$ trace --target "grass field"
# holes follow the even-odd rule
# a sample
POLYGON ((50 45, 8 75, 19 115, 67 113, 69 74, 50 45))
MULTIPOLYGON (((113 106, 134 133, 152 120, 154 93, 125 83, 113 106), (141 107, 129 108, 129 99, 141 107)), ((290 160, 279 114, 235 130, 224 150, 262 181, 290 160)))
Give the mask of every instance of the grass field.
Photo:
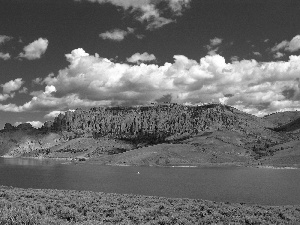
POLYGON ((263 206, 242 204, 218 203, 209 201, 190 199, 182 199, 129 195, 112 194, 89 192, 85 191, 24 189, 0 186, 0 224, 89 224, 300 224, 300 206, 263 206))

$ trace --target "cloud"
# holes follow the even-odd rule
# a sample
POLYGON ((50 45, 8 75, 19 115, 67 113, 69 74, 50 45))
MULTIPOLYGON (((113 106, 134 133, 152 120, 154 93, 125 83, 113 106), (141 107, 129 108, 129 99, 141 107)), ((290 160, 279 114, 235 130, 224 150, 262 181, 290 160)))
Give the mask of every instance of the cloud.
POLYGON ((253 55, 261 57, 263 55, 259 52, 253 52, 253 55))
POLYGON ((47 85, 45 88, 45 90, 43 94, 47 95, 51 95, 52 93, 56 92, 56 90, 55 86, 51 85, 47 85))
POLYGON ((168 24, 176 21, 175 18, 182 15, 182 13, 185 9, 189 8, 191 0, 165 0, 161 1, 151 0, 74 0, 79 2, 86 1, 102 4, 109 3, 118 7, 122 9, 127 13, 131 15, 138 21, 145 24, 146 30, 153 30, 158 29, 168 24), (164 14, 168 15, 166 18, 164 14), (160 4, 165 3, 167 4, 160 4))
POLYGON ((0 52, 0 58, 4 60, 7 60, 11 58, 10 54, 8 53, 4 53, 0 52))
POLYGON ((18 91, 20 92, 18 93, 23 93, 24 94, 28 93, 28 88, 24 87, 18 91))
POLYGON ((67 67, 62 69, 56 74, 51 74, 43 79, 42 84, 46 85, 44 90, 31 93, 33 99, 21 106, 13 104, 0 105, 0 110, 17 112, 28 111, 64 111, 70 109, 108 105, 126 105, 147 104, 159 100, 163 100, 168 97, 174 102, 186 104, 197 104, 201 102, 221 102, 257 115, 262 115, 284 109, 300 109, 300 56, 290 56, 287 61, 261 62, 254 60, 236 60, 232 62, 226 62, 224 57, 217 54, 204 56, 198 61, 186 57, 182 55, 174 55, 174 62, 167 62, 162 65, 142 63, 138 65, 134 65, 127 63, 117 63, 101 57, 97 54, 91 56, 82 49, 75 49, 70 54, 66 54, 66 58, 69 63, 67 67))
POLYGON ((33 60, 41 58, 41 57, 46 51, 49 43, 47 39, 39 38, 40 39, 36 40, 23 48, 24 52, 20 53, 19 56, 21 58, 25 58, 29 60, 33 60))
POLYGON ((273 58, 278 59, 279 59, 285 56, 285 54, 280 52, 276 52, 273 56, 273 58))
POLYGON ((124 40, 125 37, 129 34, 133 33, 134 31, 134 29, 128 27, 127 30, 128 31, 118 29, 114 29, 109 31, 107 31, 103 33, 99 34, 99 37, 105 40, 120 41, 124 40))
POLYGON ((280 50, 288 48, 289 44, 290 43, 286 40, 281 42, 280 43, 275 45, 271 50, 272 52, 276 52, 280 50))
POLYGON ((59 114, 65 114, 65 111, 53 111, 49 113, 44 116, 44 118, 48 118, 49 119, 57 117, 59 114))
MULTIPOLYGON (((43 125, 43 123, 39 121, 28 121, 24 123, 27 123, 28 123, 32 125, 32 127, 37 128, 41 128, 43 125)), ((13 124, 15 125, 13 126, 19 126, 17 125, 23 124, 23 122, 17 122, 13 124)))
POLYGON ((178 15, 182 15, 182 11, 186 8, 188 8, 190 6, 190 2, 192 1, 188 0, 169 0, 169 5, 173 12, 178 15))
POLYGON ((287 49, 288 51, 293 52, 300 50, 300 35, 295 36, 292 40, 291 40, 287 49))
POLYGON ((280 43, 275 45, 271 50, 271 52, 277 52, 281 50, 287 51, 290 52, 295 52, 299 50, 300 50, 300 35, 295 35, 297 36, 293 37, 291 41, 289 41, 285 40, 280 43))
POLYGON ((0 101, 4 101, 8 99, 9 97, 10 99, 10 95, 6 94, 0 94, 0 101))
MULTIPOLYGON (((124 8, 126 10, 130 8, 137 8, 142 6, 146 4, 150 4, 151 0, 85 0, 86 1, 97 3, 103 4, 105 3, 109 3, 114 5, 120 7, 124 8)), ((79 2, 84 1, 84 0, 74 0, 79 2)))
POLYGON ((148 30, 152 30, 160 28, 170 23, 174 22, 174 20, 165 18, 161 16, 159 11, 156 7, 156 6, 152 4, 148 4, 148 5, 141 6, 139 10, 141 14, 142 15, 135 17, 141 22, 146 22, 147 24, 146 29, 148 30))
POLYGON ((223 39, 215 37, 216 38, 210 39, 210 46, 217 46, 221 44, 223 40, 223 39))
POLYGON ((208 50, 207 54, 209 55, 213 55, 217 54, 218 49, 219 51, 219 46, 222 44, 223 40, 224 39, 216 37, 212 39, 210 39, 210 44, 205 46, 205 48, 208 50))
POLYGON ((142 53, 144 54, 136 53, 129 58, 127 58, 127 62, 133 63, 137 63, 149 61, 153 61, 157 59, 156 58, 153 54, 149 54, 146 52, 142 53))
POLYGON ((3 93, 7 94, 11 94, 9 93, 19 90, 24 83, 24 81, 22 81, 22 78, 18 78, 14 80, 12 80, 4 84, 1 84, 1 86, 3 89, 3 93))
POLYGON ((8 41, 12 39, 12 37, 4 35, 0 35, 0 45, 3 44, 8 41))

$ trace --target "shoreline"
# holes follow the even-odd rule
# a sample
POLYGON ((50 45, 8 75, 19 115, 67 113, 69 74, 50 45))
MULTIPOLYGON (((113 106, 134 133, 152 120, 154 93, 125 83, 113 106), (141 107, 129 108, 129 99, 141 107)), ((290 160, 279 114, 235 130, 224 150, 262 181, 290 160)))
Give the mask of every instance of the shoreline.
POLYGON ((97 158, 96 160, 92 158, 85 158, 84 162, 79 160, 83 157, 76 158, 66 157, 56 157, 50 158, 41 156, 37 157, 19 157, 7 156, 3 155, 5 156, 0 156, 0 158, 11 159, 31 159, 40 160, 67 161, 62 164, 70 164, 73 162, 75 163, 94 164, 110 166, 120 166, 120 167, 124 166, 129 167, 127 166, 142 167, 156 167, 177 168, 195 168, 216 167, 237 167, 252 168, 265 169, 286 170, 295 170, 300 169, 299 167, 293 166, 282 166, 266 165, 262 165, 252 164, 254 165, 244 164, 239 162, 235 163, 212 163, 190 164, 178 164, 162 165, 150 164, 152 165, 140 164, 121 164, 107 163, 97 162, 97 158), (94 160, 92 161, 89 160, 94 160))

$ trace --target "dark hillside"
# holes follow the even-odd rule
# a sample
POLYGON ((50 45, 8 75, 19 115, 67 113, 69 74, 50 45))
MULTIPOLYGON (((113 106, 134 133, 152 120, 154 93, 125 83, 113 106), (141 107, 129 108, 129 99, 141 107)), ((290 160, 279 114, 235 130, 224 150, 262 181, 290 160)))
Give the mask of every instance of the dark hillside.
POLYGON ((275 129, 277 131, 291 132, 295 132, 299 130, 300 128, 300 118, 297 119, 289 123, 275 129))
POLYGON ((129 107, 93 108, 89 110, 77 110, 73 112, 68 112, 64 115, 58 116, 53 122, 52 129, 58 131, 67 131, 77 133, 92 133, 94 137, 110 135, 109 136, 117 138, 136 139, 148 139, 163 140, 167 137, 172 137, 176 138, 177 136, 198 134, 199 132, 207 130, 220 130, 224 128, 246 134, 252 134, 268 136, 270 132, 265 127, 273 127, 268 121, 242 112, 234 108, 227 106, 218 104, 214 104, 202 106, 188 106, 173 104, 167 104, 165 105, 129 107))
POLYGON ((274 124, 276 127, 281 126, 282 126, 295 120, 299 118, 300 118, 300 111, 287 111, 285 112, 278 112, 265 116, 264 115, 264 119, 274 124))

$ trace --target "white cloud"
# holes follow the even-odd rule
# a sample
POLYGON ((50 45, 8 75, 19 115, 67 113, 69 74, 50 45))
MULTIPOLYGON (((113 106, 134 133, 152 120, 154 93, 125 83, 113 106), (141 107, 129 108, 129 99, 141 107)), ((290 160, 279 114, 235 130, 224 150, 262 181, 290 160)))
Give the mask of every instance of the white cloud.
POLYGON ((22 81, 22 78, 18 78, 14 80, 12 80, 4 84, 1 84, 2 89, 3 87, 3 92, 6 94, 10 94, 12 92, 19 90, 24 83, 24 81, 22 81))
MULTIPOLYGON (((160 28, 170 23, 175 22, 175 17, 181 16, 183 11, 190 6, 191 0, 164 0, 167 4, 164 9, 159 9, 159 5, 162 1, 144 0, 84 0, 86 1, 103 4, 105 3, 109 3, 116 6, 124 9, 128 13, 132 14, 139 21, 146 24, 146 30, 152 30, 160 28), (169 12, 168 18, 164 17, 163 15, 165 11, 169 12)), ((83 0, 74 0, 77 1, 85 1, 83 0)))
POLYGON ((0 52, 0 58, 4 60, 7 60, 11 58, 10 54, 8 53, 4 53, 0 52))
MULTIPOLYGON (((43 123, 39 121, 28 121, 24 123, 28 123, 30 124, 35 128, 41 128, 43 125, 43 123)), ((17 122, 13 124, 15 125, 13 126, 19 126, 17 125, 23 124, 23 122, 17 122)))
POLYGON ((124 40, 125 37, 129 34, 134 32, 134 29, 130 28, 127 28, 127 31, 118 29, 114 29, 109 31, 107 31, 103 33, 99 34, 99 37, 105 40, 107 39, 109 40, 116 41, 120 41, 124 40))
POLYGON ((271 50, 272 52, 276 52, 282 49, 284 49, 288 48, 289 44, 290 43, 286 40, 284 41, 283 41, 280 43, 275 45, 271 50))
POLYGON ((23 48, 24 52, 20 53, 19 56, 19 57, 28 59, 29 60, 33 60, 41 58, 41 57, 46 51, 49 43, 47 39, 39 38, 40 39, 36 40, 23 48))
POLYGON ((263 55, 259 52, 253 52, 253 55, 261 57, 263 55))
POLYGON ((39 110, 48 111, 62 111, 72 108, 120 104, 128 105, 149 103, 168 95, 174 102, 195 104, 201 102, 220 102, 234 106, 245 111, 260 115, 280 110, 280 107, 289 108, 300 108, 300 56, 290 56, 288 61, 260 62, 253 60, 236 60, 231 63, 226 63, 225 58, 219 55, 205 56, 198 61, 190 59, 182 55, 174 55, 174 62, 162 65, 146 64, 133 65, 126 63, 116 63, 97 55, 90 55, 82 49, 75 49, 69 54, 65 54, 70 66, 60 70, 57 75, 51 74, 44 79, 42 83, 46 84, 45 90, 32 93, 33 98, 28 102, 20 106, 12 104, 0 105, 0 110, 17 112, 39 110), (55 95, 52 94, 56 90, 55 95))
MULTIPOLYGON (((110 3, 117 6, 121 7, 125 9, 127 9, 131 7, 133 8, 137 8, 147 4, 150 4, 151 0, 85 0, 87 1, 97 3, 95 2, 102 4, 106 3, 110 3)), ((74 0, 77 1, 85 1, 83 0, 74 0)))
POLYGON ((300 50, 300 35, 295 36, 292 40, 291 40, 287 49, 288 51, 293 52, 300 50))
POLYGON ((141 22, 146 22, 147 24, 146 29, 148 30, 152 30, 160 28, 170 23, 174 22, 174 20, 162 17, 159 11, 154 4, 148 4, 148 5, 141 6, 139 10, 141 13, 141 15, 136 18, 141 22))
POLYGON ((12 37, 4 35, 0 35, 0 45, 12 39, 12 37))
POLYGON ((55 86, 51 85, 47 85, 45 88, 44 94, 47 95, 51 95, 51 93, 56 92, 56 90, 55 86))
POLYGON ((49 113, 44 116, 44 118, 50 118, 48 119, 53 118, 54 118, 58 116, 60 114, 65 114, 65 111, 53 111, 49 113))
POLYGON ((9 97, 10 99, 10 95, 6 94, 0 94, 0 101, 4 101, 8 99, 9 97))
POLYGON ((153 61, 157 59, 156 58, 153 54, 149 54, 146 52, 142 53, 144 54, 136 53, 129 58, 127 58, 127 61, 133 63, 137 63, 149 61, 153 61))
POLYGON ((188 8, 189 6, 191 1, 189 0, 169 0, 169 5, 173 12, 179 15, 182 15, 182 12, 184 8, 188 8))
POLYGON ((276 52, 273 56, 275 59, 279 59, 285 56, 285 54, 280 52, 276 52))
POLYGON ((220 38, 214 37, 216 38, 210 39, 210 46, 217 46, 221 44, 223 40, 224 39, 220 38))
POLYGON ((289 41, 285 40, 280 43, 275 45, 271 50, 271 52, 276 52, 282 50, 290 52, 295 52, 299 50, 300 50, 300 35, 295 35, 297 36, 293 37, 291 41, 289 41))
POLYGON ((210 39, 210 44, 205 46, 205 47, 208 51, 207 54, 210 55, 216 55, 218 50, 219 50, 219 46, 222 44, 223 40, 224 39, 216 37, 212 39, 210 39))

